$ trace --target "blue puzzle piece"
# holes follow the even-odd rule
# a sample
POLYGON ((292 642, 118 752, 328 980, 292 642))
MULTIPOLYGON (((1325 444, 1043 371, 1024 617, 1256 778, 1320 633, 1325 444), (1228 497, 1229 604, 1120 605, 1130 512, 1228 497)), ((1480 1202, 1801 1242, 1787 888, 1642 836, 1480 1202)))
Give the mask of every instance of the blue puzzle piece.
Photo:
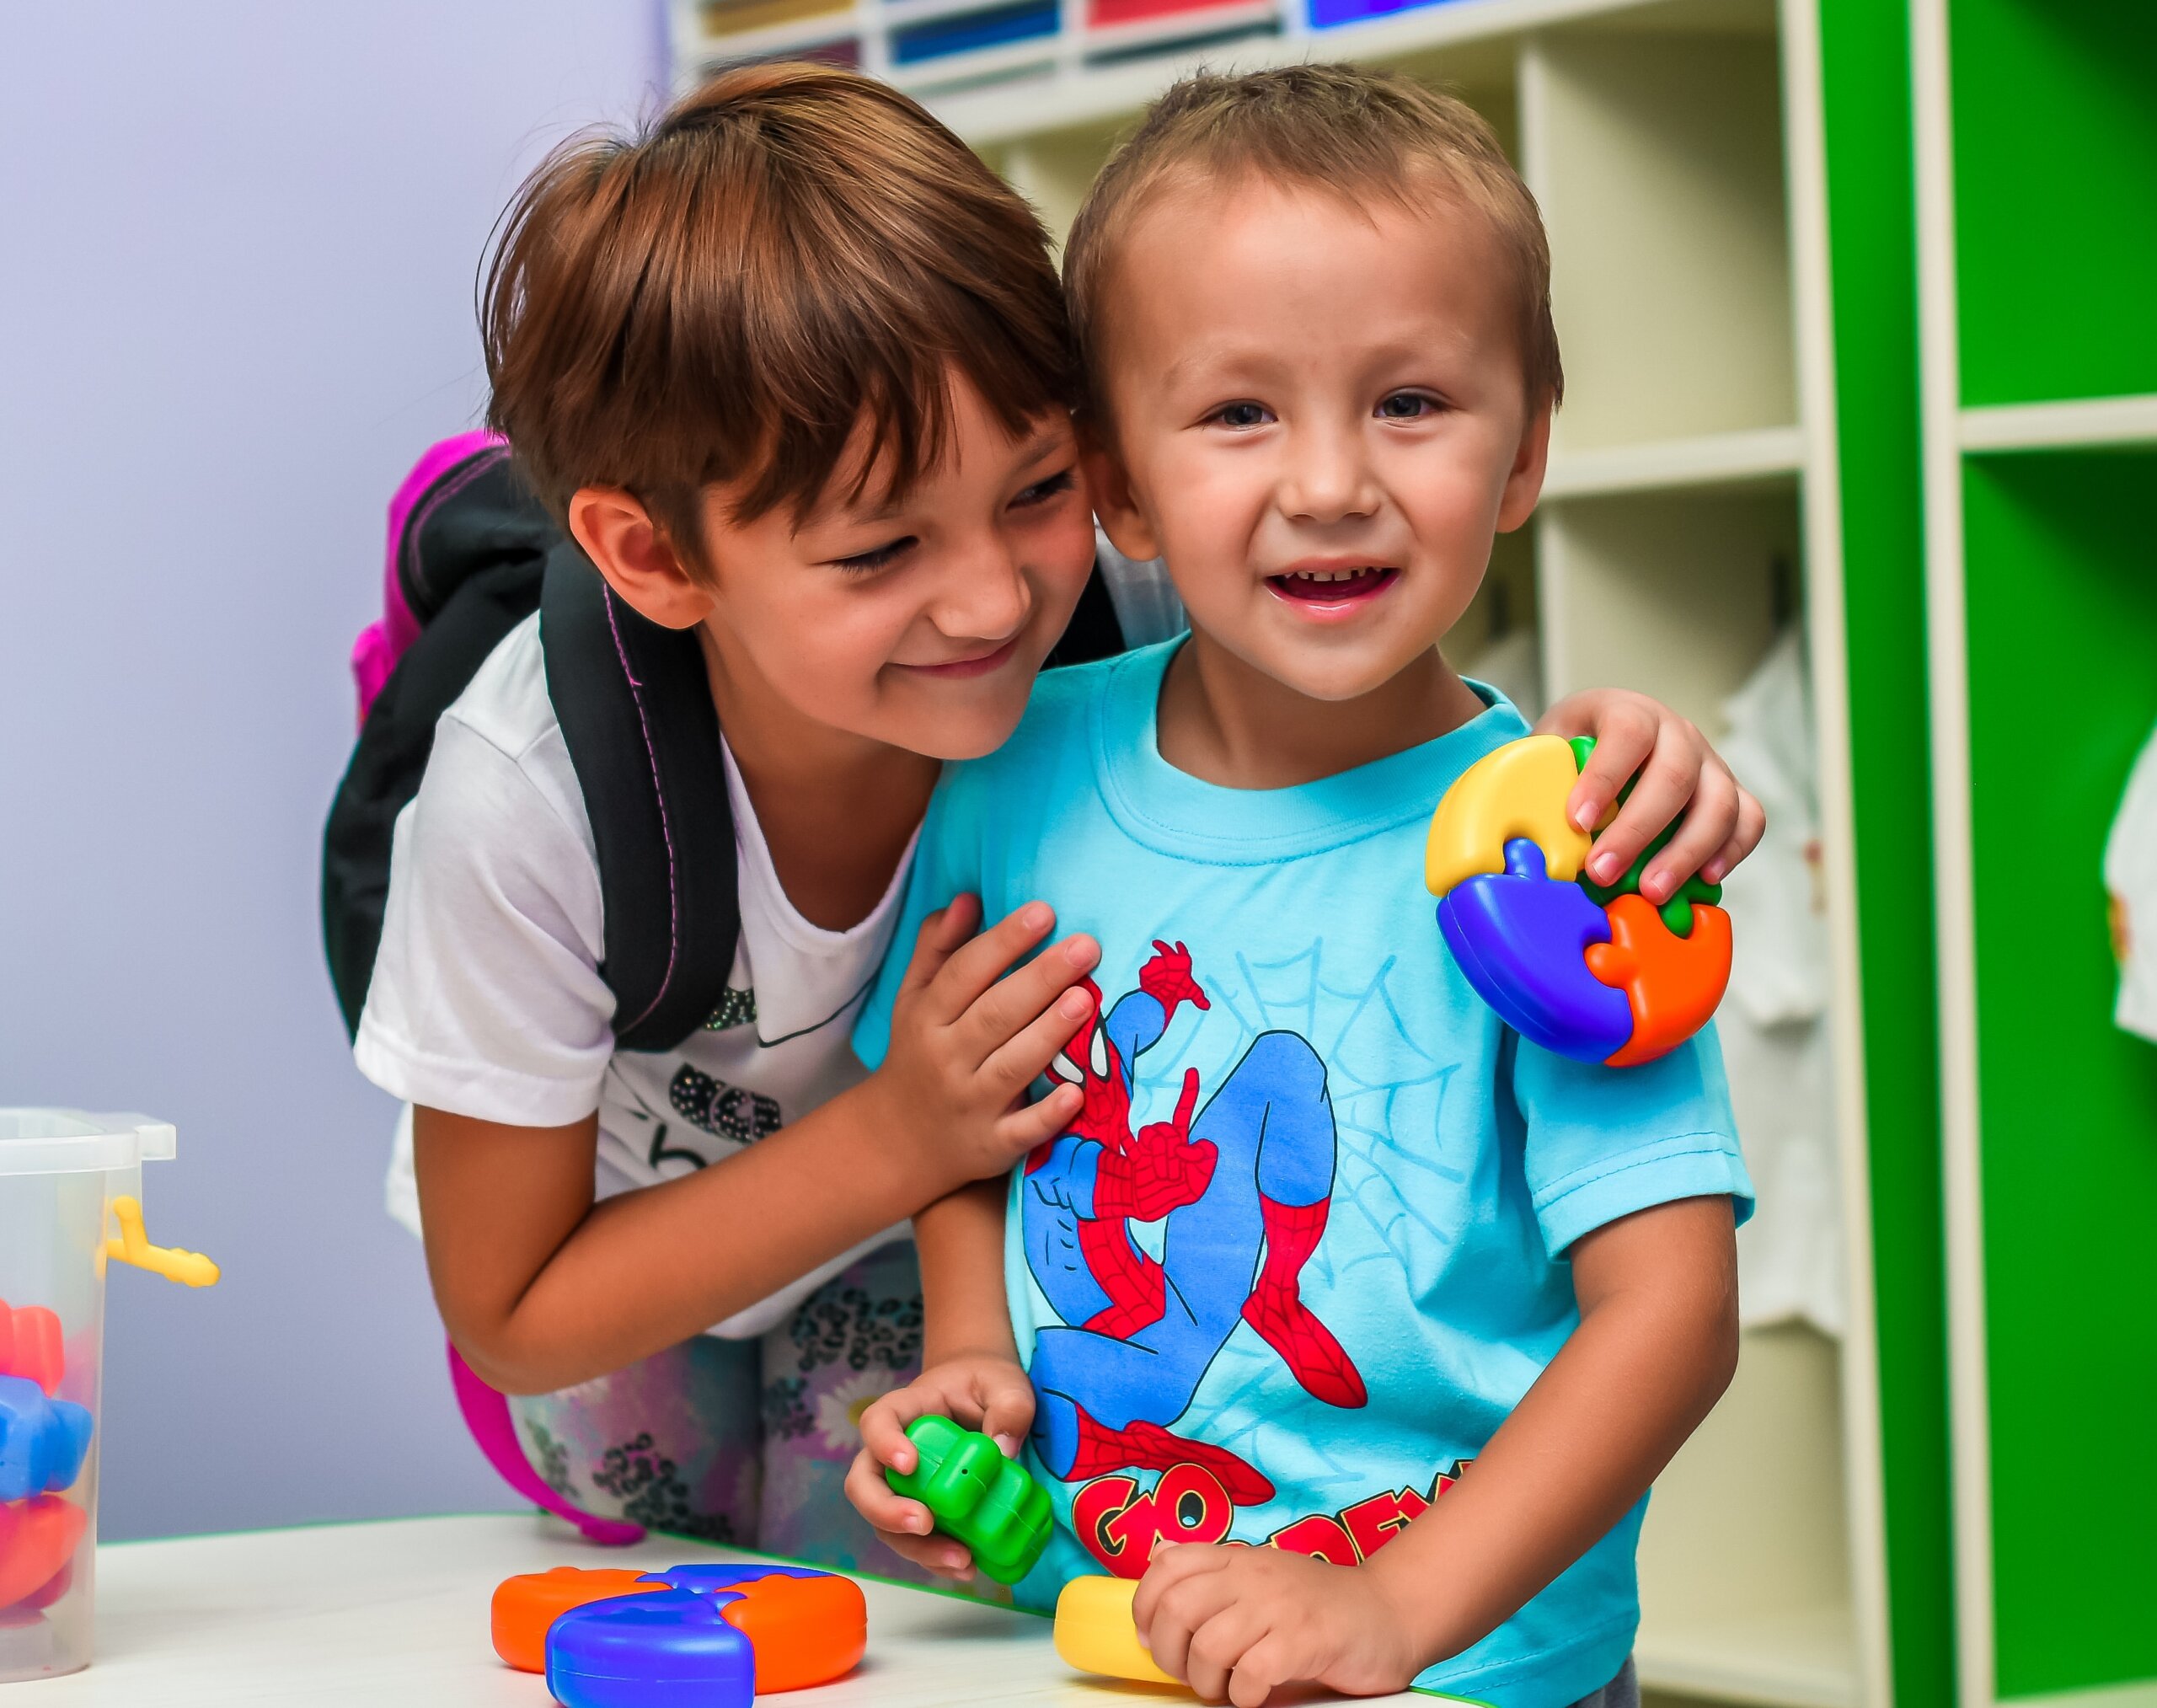
POLYGON ((0 1502, 19 1502, 70 1487, 79 1475, 91 1439, 94 1421, 87 1408, 67 1400, 48 1399, 38 1384, 24 1378, 0 1376, 0 1502))
POLYGON ((1592 1063, 1604 1061, 1630 1040, 1634 1022, 1625 993, 1597 981, 1585 964, 1586 948, 1611 940, 1608 917, 1577 884, 1550 880, 1543 852, 1533 841, 1521 838, 1505 843, 1506 873, 1480 875, 1454 886, 1438 903, 1438 923, 1459 966, 1477 993, 1520 1035, 1555 1052, 1592 1063))
POLYGON ((689 1566, 646 1574, 642 1581, 666 1582, 668 1590, 597 1601, 563 1614, 549 1630, 546 1649, 548 1688, 562 1708, 664 1708, 694 1704, 696 1708, 748 1708, 755 1692, 756 1662, 752 1641, 722 1615, 721 1608, 742 1598, 740 1587, 775 1576, 808 1578, 830 1575, 813 1569, 774 1566, 689 1566))

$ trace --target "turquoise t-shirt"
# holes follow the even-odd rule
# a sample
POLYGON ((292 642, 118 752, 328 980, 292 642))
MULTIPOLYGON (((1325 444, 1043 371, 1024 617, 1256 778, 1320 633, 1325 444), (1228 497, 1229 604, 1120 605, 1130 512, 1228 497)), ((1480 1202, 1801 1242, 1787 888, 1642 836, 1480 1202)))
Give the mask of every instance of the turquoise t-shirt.
MULTIPOLYGON (((1058 1534, 1018 1598, 1046 1608, 1068 1577, 1092 1571, 1139 1576, 1154 1538, 1273 1544, 1351 1565, 1382 1545, 1448 1486, 1520 1400, 1578 1322, 1566 1247, 1617 1217, 1689 1196, 1752 1197, 1712 1034, 1651 1064, 1618 1070, 1577 1063, 1519 1039, 1471 991, 1447 953, 1421 878, 1422 838, 1435 801, 1469 763, 1527 729, 1503 701, 1443 738, 1293 790, 1228 790, 1178 772, 1159 757, 1154 705, 1175 642, 1041 679, 1019 731, 996 754, 948 769, 929 808, 897 941, 956 892, 978 891, 991 920, 1037 897, 1102 944, 1098 1010, 1056 1064, 1086 1095, 1073 1128, 1014 1173, 1007 1224, 1007 1294, 1038 1405, 1026 1462, 1052 1491, 1058 1534)), ((1560 1708, 1611 1680, 1628 1656, 1638 1620, 1634 1553, 1644 1502, 1504 1626, 1416 1683, 1512 1708, 1560 1708)), ((903 953, 891 956, 855 1033, 864 1061, 883 1056, 903 953)))

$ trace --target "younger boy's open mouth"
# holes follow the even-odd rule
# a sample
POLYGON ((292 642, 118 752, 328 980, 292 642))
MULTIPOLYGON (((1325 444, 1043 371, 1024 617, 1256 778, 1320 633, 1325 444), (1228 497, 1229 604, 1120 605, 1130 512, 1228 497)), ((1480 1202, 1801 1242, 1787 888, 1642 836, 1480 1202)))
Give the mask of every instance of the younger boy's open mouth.
POLYGON ((1267 577, 1267 586, 1277 596, 1303 606, 1319 608, 1346 608, 1366 602, 1382 593, 1397 577, 1398 570, 1389 566, 1368 564, 1303 565, 1267 577))

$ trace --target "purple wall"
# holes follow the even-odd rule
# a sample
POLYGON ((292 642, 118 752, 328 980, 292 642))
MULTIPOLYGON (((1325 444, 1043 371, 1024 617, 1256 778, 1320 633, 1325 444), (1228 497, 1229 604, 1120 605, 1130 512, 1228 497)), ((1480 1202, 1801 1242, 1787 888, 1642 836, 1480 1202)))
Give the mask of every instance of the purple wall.
POLYGON ((510 1505, 456 1422, 418 1248, 380 1208, 393 1106, 353 1071, 319 955, 315 885, 318 827, 351 739, 348 645, 377 606, 384 501, 426 442, 473 424, 483 394, 473 311, 474 272, 493 219, 540 149, 584 122, 635 116, 664 79, 657 0, 382 0, 340 6, 200 0, 183 7, 13 6, 0 21, 9 94, 0 111, 0 1101, 142 1109, 178 1123, 181 1158, 152 1172, 145 1192, 152 1237, 211 1252, 227 1278, 206 1295, 116 1271, 108 1346, 104 1534, 126 1537, 510 1505))

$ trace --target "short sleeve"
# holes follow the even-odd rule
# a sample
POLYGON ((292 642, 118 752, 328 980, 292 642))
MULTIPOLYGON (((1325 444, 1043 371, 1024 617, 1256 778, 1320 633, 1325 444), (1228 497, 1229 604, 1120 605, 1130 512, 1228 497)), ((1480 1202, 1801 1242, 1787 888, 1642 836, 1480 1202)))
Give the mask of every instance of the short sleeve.
POLYGON ((959 894, 980 891, 980 841, 964 799, 970 791, 964 768, 948 768, 934 794, 925 817, 901 912, 883 965, 853 1031, 852 1043, 858 1057, 872 1071, 880 1065, 888 1050, 896 995, 911 961, 922 920, 959 894))
POLYGON ((1524 1127, 1524 1172, 1547 1250, 1557 1256, 1588 1233, 1637 1211, 1689 1197, 1727 1196, 1740 1223, 1751 1214, 1754 1192, 1742 1157, 1717 1036, 1711 1025, 1667 1056, 1651 1063, 1619 1069, 1576 1062, 1510 1035, 1511 1085, 1524 1127))
POLYGON ((597 969, 602 949, 602 903, 588 828, 572 822, 518 760, 453 715, 442 719, 420 791, 395 825, 383 934, 355 1047, 356 1061, 368 1079, 399 1099, 468 1116, 521 1126, 563 1126, 594 1111, 612 1050, 613 998, 597 969))

